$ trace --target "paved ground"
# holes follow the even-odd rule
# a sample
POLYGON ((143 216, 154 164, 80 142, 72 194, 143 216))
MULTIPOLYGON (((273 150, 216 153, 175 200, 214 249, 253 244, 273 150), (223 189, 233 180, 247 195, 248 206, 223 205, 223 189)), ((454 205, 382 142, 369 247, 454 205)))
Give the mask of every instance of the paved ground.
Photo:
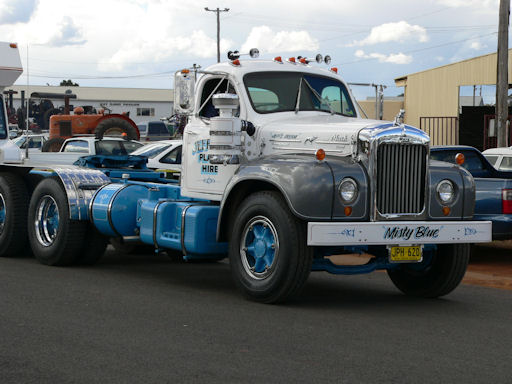
POLYGON ((247 382, 356 383, 510 383, 512 361, 512 293, 508 290, 462 285, 445 299, 431 300, 410 299, 397 292, 384 273, 347 277, 316 273, 312 275, 300 299, 283 306, 261 305, 246 301, 234 290, 227 263, 183 264, 172 262, 165 256, 121 256, 110 250, 100 264, 91 268, 49 268, 27 258, 0 260, 0 383, 243 383, 247 382))

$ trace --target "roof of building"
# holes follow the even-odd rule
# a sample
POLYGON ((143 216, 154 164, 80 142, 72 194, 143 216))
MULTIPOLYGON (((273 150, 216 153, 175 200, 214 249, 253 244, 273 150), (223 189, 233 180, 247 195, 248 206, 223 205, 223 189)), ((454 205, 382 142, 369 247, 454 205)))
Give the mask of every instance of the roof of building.
MULTIPOLYGON (((494 55, 497 55, 497 52, 493 52, 491 53, 463 60, 457 62, 451 63, 436 67, 427 69, 425 70, 416 72, 395 78, 395 85, 398 86, 404 86, 408 76, 410 76, 418 74, 425 72, 432 71, 447 67, 452 66, 471 61, 478 60, 482 58, 494 55)), ((509 51, 509 56, 511 51, 512 52, 512 47, 509 51)))
POLYGON ((13 96, 18 99, 21 97, 21 90, 25 90, 27 96, 35 92, 47 92, 64 94, 67 91, 77 95, 77 100, 104 101, 133 101, 141 102, 145 101, 150 102, 173 102, 174 99, 173 90, 169 89, 130 88, 118 88, 70 86, 49 86, 31 85, 28 87, 26 85, 16 85, 8 88, 19 92, 13 96), (27 93, 27 87, 29 90, 27 93))

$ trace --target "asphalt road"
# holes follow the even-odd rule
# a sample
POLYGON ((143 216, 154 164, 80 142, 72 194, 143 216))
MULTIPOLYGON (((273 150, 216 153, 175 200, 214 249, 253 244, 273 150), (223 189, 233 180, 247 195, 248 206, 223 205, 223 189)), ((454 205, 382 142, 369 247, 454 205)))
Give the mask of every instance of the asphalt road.
POLYGON ((41 265, 31 258, 0 259, 0 383, 290 383, 510 383, 512 379, 512 291, 463 285, 444 299, 428 300, 407 298, 397 291, 384 273, 346 277, 317 273, 312 274, 301 297, 288 305, 265 305, 248 302, 239 295, 230 279, 229 265, 223 262, 202 264, 182 264, 170 261, 166 256, 123 256, 110 250, 96 267, 53 268, 41 265))

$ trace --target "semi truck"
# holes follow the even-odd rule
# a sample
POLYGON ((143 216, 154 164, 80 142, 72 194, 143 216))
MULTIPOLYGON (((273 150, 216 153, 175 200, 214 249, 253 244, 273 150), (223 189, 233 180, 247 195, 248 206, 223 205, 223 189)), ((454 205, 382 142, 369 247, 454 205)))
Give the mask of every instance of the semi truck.
MULTIPOLYGON (((325 271, 336 274, 357 274, 385 270, 397 288, 406 294, 423 297, 438 297, 451 293, 463 278, 469 260, 469 243, 491 241, 491 222, 472 220, 476 186, 470 173, 455 165, 429 160, 429 138, 423 131, 402 123, 363 119, 348 86, 334 68, 323 68, 322 57, 260 60, 254 48, 249 58, 241 59, 239 54, 231 53, 229 61, 201 70, 196 67, 175 72, 175 114, 188 121, 183 132, 182 174, 179 182, 163 179, 156 173, 124 166, 114 169, 71 166, 61 167, 33 163, 17 154, 7 141, 5 110, 2 111, 0 166, 0 256, 11 256, 30 251, 43 265, 58 266, 97 262, 110 237, 119 242, 152 245, 156 251, 179 253, 184 260, 217 260, 228 258, 233 279, 240 291, 249 299, 266 303, 283 302, 298 294, 312 271, 325 271), (371 256, 364 265, 344 265, 332 262, 331 255, 363 253, 371 256)), ((0 45, 2 61, 13 61, 1 64, 1 86, 11 85, 21 72, 17 49, 7 43, 0 45)))

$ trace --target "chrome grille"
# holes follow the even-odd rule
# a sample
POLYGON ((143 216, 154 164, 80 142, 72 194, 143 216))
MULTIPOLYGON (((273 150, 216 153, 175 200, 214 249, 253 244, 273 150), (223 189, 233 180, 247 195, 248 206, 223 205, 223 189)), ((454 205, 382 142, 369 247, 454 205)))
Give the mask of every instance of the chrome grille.
POLYGON ((377 209, 382 214, 419 214, 424 208, 425 191, 426 153, 426 147, 422 145, 410 144, 383 143, 378 147, 377 154, 377 209))

